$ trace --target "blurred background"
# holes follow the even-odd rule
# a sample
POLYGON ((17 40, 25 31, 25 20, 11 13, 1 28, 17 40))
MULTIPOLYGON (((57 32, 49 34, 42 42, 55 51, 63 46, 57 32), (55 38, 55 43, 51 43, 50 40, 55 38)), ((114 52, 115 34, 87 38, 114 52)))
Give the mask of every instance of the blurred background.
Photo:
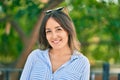
POLYGON ((12 80, 18 80, 19 76, 20 73, 15 73, 17 72, 21 72, 24 65, 26 59, 30 52, 34 49, 39 48, 38 39, 39 29, 41 22, 42 19, 44 15, 44 11, 58 7, 62 6, 67 7, 68 10, 67 10, 73 21, 75 26, 78 38, 81 43, 81 52, 86 56, 87 56, 90 62, 91 66, 91 73, 95 73, 92 76, 91 80, 101 80, 103 79, 100 74, 102 73, 104 63, 108 63, 110 67, 108 69, 110 68, 110 72, 114 77, 110 76, 109 80, 116 80, 118 79, 117 74, 119 74, 120 72, 120 11, 120 1, 116 0, 0 0, 0 80, 9 80, 10 77, 11 79, 12 80))

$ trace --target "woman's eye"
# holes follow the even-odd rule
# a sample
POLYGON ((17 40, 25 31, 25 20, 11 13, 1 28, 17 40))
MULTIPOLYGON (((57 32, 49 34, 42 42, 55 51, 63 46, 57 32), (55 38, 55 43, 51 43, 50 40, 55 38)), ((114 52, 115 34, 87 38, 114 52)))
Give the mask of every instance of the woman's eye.
POLYGON ((46 33, 50 33, 52 31, 46 31, 46 33))
POLYGON ((59 28, 60 29, 56 29, 59 31, 63 30, 59 28))

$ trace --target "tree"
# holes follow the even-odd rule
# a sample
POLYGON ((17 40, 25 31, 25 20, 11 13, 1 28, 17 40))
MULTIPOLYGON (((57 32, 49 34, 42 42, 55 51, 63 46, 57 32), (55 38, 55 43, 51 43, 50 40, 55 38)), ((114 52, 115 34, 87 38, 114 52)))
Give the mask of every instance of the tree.
MULTIPOLYGON (((35 45, 35 44, 37 41, 39 28, 41 23, 42 17, 44 16, 43 11, 45 11, 45 10, 53 8, 57 6, 62 2, 64 1, 62 0, 57 0, 55 1, 51 0, 46 4, 44 4, 40 3, 40 1, 39 0, 35 2, 36 1, 31 1, 27 0, 25 1, 2 1, 2 7, 3 5, 5 10, 6 9, 4 14, 6 14, 6 16, 5 17, 0 19, 1 22, 7 21, 12 27, 16 30, 24 44, 25 48, 26 49, 23 49, 22 53, 19 58, 17 62, 16 63, 15 68, 22 68, 24 64, 26 59, 30 52, 33 48, 35 45), (17 21, 16 22, 14 17, 14 16, 17 16, 15 17, 18 19, 22 16, 24 15, 27 16, 27 18, 33 18, 33 16, 34 16, 38 17, 36 15, 40 16, 39 17, 37 22, 33 28, 33 30, 29 39, 27 39, 27 37, 24 33, 23 31, 17 23, 17 21), (10 10, 13 9, 14 12, 15 8, 16 7, 17 7, 16 9, 18 9, 15 14, 15 11, 14 14, 10 10), (43 6, 42 8, 44 9, 39 9, 40 4, 41 5, 43 6), (28 14, 26 15, 24 13, 24 12, 28 14), (23 7, 22 11, 21 8, 21 7, 23 7), (37 2, 39 2, 39 3, 38 5, 37 2), (10 11, 10 14, 8 14, 9 12, 10 11), (29 12, 30 10, 31 12, 31 13, 29 12), (15 15, 12 16, 10 15, 15 15)), ((11 76, 11 80, 17 80, 18 76, 18 73, 12 73, 11 76)))
POLYGON ((94 65, 98 62, 102 63, 105 62, 109 62, 111 64, 119 64, 120 60, 119 61, 120 56, 119 53, 120 55, 119 49, 120 51, 120 28, 120 20, 119 5, 113 3, 109 3, 109 5, 108 5, 104 2, 98 2, 95 0, 89 0, 91 1, 86 0, 78 1, 80 0, 74 1, 70 0, 71 2, 69 3, 71 8, 73 8, 70 13, 75 24, 78 37, 82 45, 81 49, 84 54, 88 57, 91 62, 91 66, 93 62, 93 66, 94 65))

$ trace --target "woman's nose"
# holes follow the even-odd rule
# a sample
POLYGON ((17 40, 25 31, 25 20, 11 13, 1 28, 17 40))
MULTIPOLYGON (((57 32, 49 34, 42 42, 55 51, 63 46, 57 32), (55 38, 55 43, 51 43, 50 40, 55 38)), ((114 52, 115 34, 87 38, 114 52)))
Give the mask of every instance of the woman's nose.
POLYGON ((57 38, 57 33, 55 32, 52 33, 52 38, 57 38))

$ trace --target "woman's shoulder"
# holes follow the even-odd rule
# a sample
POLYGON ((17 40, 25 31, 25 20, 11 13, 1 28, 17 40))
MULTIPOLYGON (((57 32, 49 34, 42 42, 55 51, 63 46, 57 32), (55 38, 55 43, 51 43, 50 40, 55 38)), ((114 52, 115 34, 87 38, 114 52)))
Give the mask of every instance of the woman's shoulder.
POLYGON ((31 51, 31 52, 28 57, 39 57, 43 55, 41 54, 44 54, 48 52, 48 50, 34 49, 36 50, 31 51))
POLYGON ((85 55, 78 51, 74 51, 73 57, 74 63, 76 65, 74 65, 79 73, 80 70, 80 72, 84 72, 86 70, 84 69, 89 70, 90 66, 90 63, 88 59, 85 55))
POLYGON ((82 53, 78 51, 74 51, 74 55, 77 56, 78 60, 83 61, 81 62, 85 62, 89 64, 89 61, 87 57, 82 53))
POLYGON ((46 51, 47 50, 35 49, 31 51, 31 54, 33 54, 46 51))

